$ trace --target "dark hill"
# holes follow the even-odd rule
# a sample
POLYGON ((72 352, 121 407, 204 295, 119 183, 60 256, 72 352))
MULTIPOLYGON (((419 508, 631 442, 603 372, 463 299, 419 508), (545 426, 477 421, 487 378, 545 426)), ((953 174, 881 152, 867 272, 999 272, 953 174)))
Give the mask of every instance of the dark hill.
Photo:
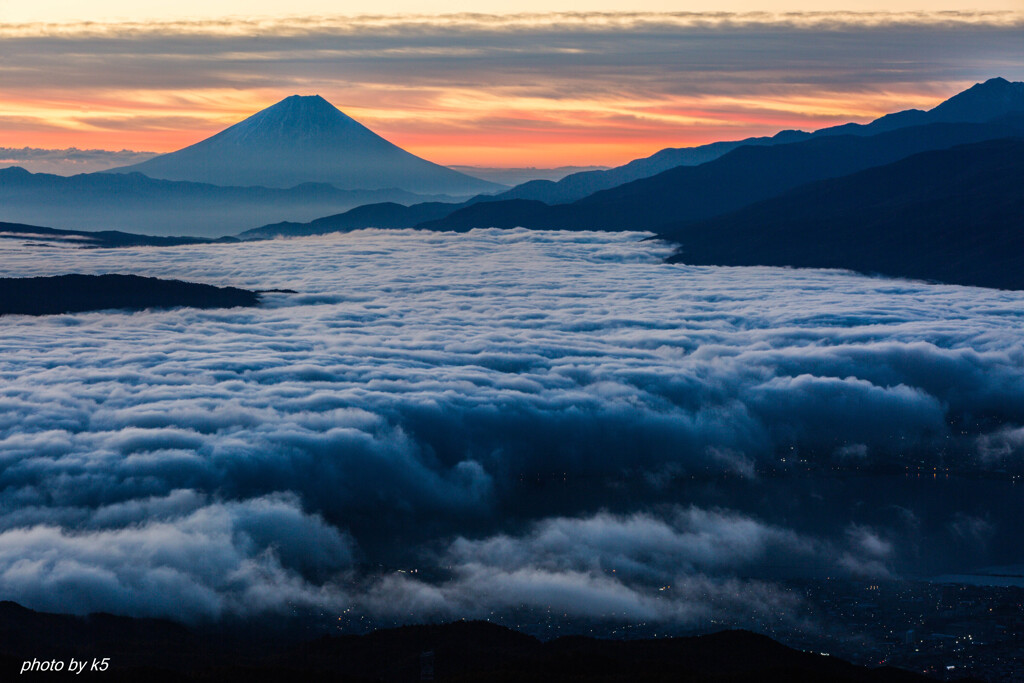
POLYGON ((257 292, 231 287, 219 287, 203 284, 119 274, 93 275, 70 274, 50 277, 0 278, 0 314, 43 315, 111 309, 143 310, 149 308, 168 308, 185 306, 200 308, 214 308, 257 305, 260 299, 257 292))
MULTIPOLYGON (((567 636, 547 642, 492 623, 475 621, 385 629, 365 635, 326 636, 297 645, 293 639, 281 636, 271 623, 265 631, 254 625, 242 630, 187 628, 167 621, 101 615, 77 616, 38 613, 8 602, 0 603, 0 679, 14 681, 24 660, 110 657, 111 670, 82 677, 118 681, 331 681, 402 683, 426 680, 450 682, 568 682, 778 683, 924 683, 934 679, 892 668, 872 669, 856 666, 835 658, 793 650, 766 637, 743 631, 726 631, 706 636, 619 641, 567 636)), ((32 680, 66 680, 67 672, 52 677, 32 673, 32 680)))
POLYGON ((839 268, 893 276, 1008 289, 1024 288, 1024 138, 991 141, 919 154, 900 161, 847 176, 806 185, 785 194, 709 220, 670 226, 660 234, 683 245, 670 260, 689 264, 750 265, 839 268))
POLYGON ((284 222, 271 224, 246 231, 237 236, 242 239, 258 239, 282 236, 298 236, 317 235, 372 227, 394 229, 410 228, 421 222, 433 220, 449 214, 458 207, 465 204, 452 204, 437 202, 429 202, 406 206, 390 202, 359 206, 346 212, 317 219, 308 223, 284 222))
MULTIPOLYGON (((0 654, 20 659, 63 657, 115 657, 121 660, 121 665, 137 666, 147 664, 162 665, 172 663, 175 658, 184 656, 190 660, 201 645, 195 634, 185 627, 167 620, 120 617, 102 613, 79 616, 36 612, 9 601, 2 601, 0 605, 0 654), (176 652, 146 656, 146 652, 159 653, 161 649, 173 647, 176 652)), ((13 676, 0 674, 1 680, 13 680, 13 676)))

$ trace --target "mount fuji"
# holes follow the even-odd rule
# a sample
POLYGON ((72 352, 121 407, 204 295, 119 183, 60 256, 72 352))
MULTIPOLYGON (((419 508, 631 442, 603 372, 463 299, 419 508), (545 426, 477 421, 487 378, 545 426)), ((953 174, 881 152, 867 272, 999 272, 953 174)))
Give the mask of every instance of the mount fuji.
POLYGON ((418 157, 389 142, 339 110, 319 95, 307 96, 293 95, 194 145, 132 165, 111 169, 107 173, 138 172, 155 179, 200 182, 224 186, 260 186, 274 188, 289 188, 304 183, 326 183, 345 190, 399 189, 417 193, 467 195, 500 191, 505 187, 469 176, 418 157))

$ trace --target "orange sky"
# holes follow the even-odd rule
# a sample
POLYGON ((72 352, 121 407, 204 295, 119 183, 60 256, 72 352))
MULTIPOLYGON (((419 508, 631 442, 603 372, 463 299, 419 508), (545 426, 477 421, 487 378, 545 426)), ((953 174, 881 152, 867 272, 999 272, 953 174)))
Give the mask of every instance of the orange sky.
MULTIPOLYGON (((560 103, 544 109, 510 98, 473 107, 440 103, 430 111, 385 110, 347 105, 337 97, 321 92, 331 102, 395 144, 440 163, 521 166, 555 166, 565 163, 618 164, 665 147, 697 145, 717 140, 771 134, 786 128, 813 129, 851 120, 868 121, 896 108, 933 106, 945 97, 938 93, 902 93, 898 96, 859 94, 855 97, 827 94, 815 99, 808 115, 787 111, 807 104, 804 98, 789 98, 770 103, 703 100, 688 102, 633 102, 626 105, 599 101, 560 103)), ((171 151, 197 142, 271 104, 287 94, 254 92, 225 107, 192 105, 186 94, 186 105, 159 109, 143 101, 5 101, 4 109, 32 121, 0 132, 3 147, 25 147, 171 151), (157 114, 167 122, 152 124, 146 118, 157 114), (126 121, 126 125, 110 129, 110 119, 126 121), (130 121, 140 119, 140 127, 132 127, 130 121)))
POLYGON ((663 148, 774 133, 787 127, 809 130, 848 121, 866 121, 891 111, 914 107, 927 109, 977 81, 998 75, 1019 80, 1024 76, 1022 14, 1000 13, 976 16, 859 14, 835 16, 816 13, 760 18, 741 15, 724 19, 673 15, 588 15, 449 18, 441 27, 436 17, 244 21, 141 24, 0 24, 6 75, 0 82, 0 147, 27 147, 170 151, 198 141, 291 94, 319 94, 393 143, 439 163, 493 166, 617 165, 663 148))

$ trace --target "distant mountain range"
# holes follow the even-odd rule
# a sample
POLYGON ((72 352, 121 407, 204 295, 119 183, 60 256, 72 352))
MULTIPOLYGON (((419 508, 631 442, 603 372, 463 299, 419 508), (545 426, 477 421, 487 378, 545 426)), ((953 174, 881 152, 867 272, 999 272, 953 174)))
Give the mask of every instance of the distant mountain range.
POLYGON ((373 190, 396 189, 422 194, 468 195, 501 190, 503 186, 478 179, 417 157, 382 138, 320 97, 293 95, 213 136, 186 148, 132 165, 111 169, 108 173, 138 172, 155 179, 187 181, 226 186, 257 186, 275 188, 289 188, 305 183, 325 183, 344 190, 373 190))
POLYGON ((735 141, 717 142, 692 148, 670 148, 662 150, 649 157, 635 160, 614 169, 576 173, 555 182, 541 180, 525 183, 495 197, 501 199, 531 199, 553 204, 573 202, 595 192, 654 175, 679 166, 694 166, 712 161, 741 146, 765 146, 798 142, 814 137, 837 135, 873 135, 905 127, 939 123, 982 123, 1007 114, 1024 111, 1024 83, 1012 83, 1002 78, 995 78, 973 86, 928 111, 913 109, 887 115, 867 124, 850 123, 823 129, 811 133, 792 130, 783 131, 771 137, 758 137, 735 141))
POLYGON ((309 220, 373 202, 415 203, 429 199, 456 200, 450 196, 430 197, 397 190, 342 191, 331 185, 310 183, 287 189, 256 187, 226 187, 210 184, 152 179, 140 173, 122 174, 98 173, 64 176, 30 173, 18 167, 0 169, 0 221, 39 224, 66 229, 117 230, 156 235, 181 235, 216 237, 232 234, 251 226, 285 220, 309 220))
POLYGON ((136 619, 99 613, 83 617, 35 612, 8 601, 0 604, 0 669, 10 681, 18 677, 23 662, 32 658, 93 660, 108 657, 110 669, 93 677, 104 680, 157 682, 170 681, 345 681, 349 683, 411 683, 427 680, 442 682, 541 681, 552 683, 621 683, 636 681, 686 683, 926 683, 935 679, 889 667, 874 669, 853 665, 837 658, 792 649, 761 635, 745 631, 724 631, 709 635, 641 640, 611 640, 571 635, 544 642, 533 637, 486 621, 469 621, 378 630, 365 635, 332 635, 302 642, 283 636, 274 623, 248 625, 243 633, 210 633, 158 619, 136 619))
POLYGON ((779 194, 809 182, 836 177, 892 162, 920 152, 976 142, 1024 135, 1024 112, 1003 116, 991 123, 939 123, 909 127, 869 136, 839 135, 823 136, 784 145, 740 147, 712 161, 696 166, 680 166, 659 174, 595 193, 573 203, 550 205, 536 200, 478 197, 456 206, 430 203, 401 207, 366 206, 335 216, 326 217, 309 224, 280 224, 247 231, 238 236, 244 239, 321 233, 370 227, 465 231, 477 227, 560 229, 644 230, 659 232, 668 225, 709 218, 779 194))
POLYGON ((325 217, 312 224, 264 226, 243 233, 243 237, 330 232, 332 220, 341 231, 366 227, 416 227, 434 229, 466 230, 475 227, 524 227, 554 229, 631 229, 652 230, 683 220, 694 220, 733 210, 814 180, 828 178, 887 163, 926 150, 1019 135, 1024 129, 1024 83, 1014 83, 995 77, 963 91, 929 111, 909 110, 882 117, 868 124, 845 124, 810 133, 786 130, 773 137, 718 143, 692 148, 665 150, 614 169, 573 174, 558 182, 532 181, 495 196, 477 196, 453 207, 450 213, 440 217, 437 205, 411 205, 408 210, 392 213, 361 208, 359 212, 325 217))
POLYGON ((552 229, 657 230, 669 223, 707 218, 767 198, 809 182, 839 176, 892 162, 923 151, 1024 134, 1024 113, 1004 116, 992 123, 938 123, 902 128, 869 136, 847 135, 822 136, 784 145, 740 147, 719 158, 698 166, 680 166, 659 174, 603 190, 568 204, 549 205, 533 200, 487 200, 456 210, 444 218, 421 224, 421 228, 463 230, 475 227, 522 227, 552 229))

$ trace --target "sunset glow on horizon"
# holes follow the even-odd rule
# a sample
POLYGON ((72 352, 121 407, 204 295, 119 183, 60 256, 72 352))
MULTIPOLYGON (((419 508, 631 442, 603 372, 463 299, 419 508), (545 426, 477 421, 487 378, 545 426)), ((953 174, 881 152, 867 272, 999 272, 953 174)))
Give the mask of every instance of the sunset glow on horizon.
POLYGON ((976 82, 997 76, 1024 79, 1024 13, 997 11, 962 13, 805 13, 771 14, 617 13, 275 18, 148 22, 0 23, 6 74, 0 89, 0 147, 68 148, 168 152, 193 144, 292 94, 318 94, 377 133, 409 151, 444 164, 502 166, 617 165, 662 149, 871 120, 889 112, 910 108, 927 109, 976 82), (704 56, 714 47, 714 63, 704 56))

